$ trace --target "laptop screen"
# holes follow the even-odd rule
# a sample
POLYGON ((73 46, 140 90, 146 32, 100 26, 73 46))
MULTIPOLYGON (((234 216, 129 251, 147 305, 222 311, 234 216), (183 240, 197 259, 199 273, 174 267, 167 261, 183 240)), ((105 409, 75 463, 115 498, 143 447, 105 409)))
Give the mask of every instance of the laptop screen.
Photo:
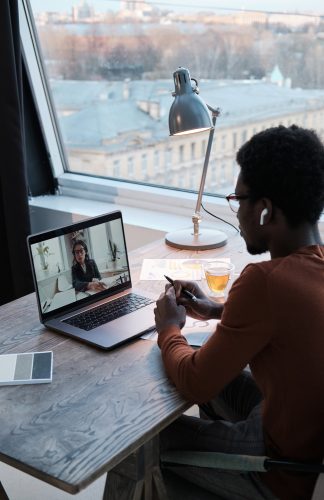
POLYGON ((131 283, 124 231, 121 213, 117 211, 106 215, 90 219, 68 226, 33 235, 28 238, 29 250, 33 271, 39 310, 42 317, 50 317, 52 313, 65 312, 74 306, 78 307, 116 293, 130 287, 131 283))

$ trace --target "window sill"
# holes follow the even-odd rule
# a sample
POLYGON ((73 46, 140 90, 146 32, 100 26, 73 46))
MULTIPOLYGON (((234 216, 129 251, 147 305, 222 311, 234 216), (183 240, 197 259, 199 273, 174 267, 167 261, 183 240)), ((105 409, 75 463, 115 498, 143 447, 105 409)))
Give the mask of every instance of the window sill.
MULTIPOLYGON (((192 227, 191 218, 196 206, 197 194, 181 191, 171 190, 104 179, 93 178, 81 175, 66 173, 59 178, 59 194, 35 197, 30 200, 33 233, 52 227, 68 224, 86 217, 93 217, 110 211, 121 210, 124 220, 126 231, 132 233, 132 238, 138 239, 141 244, 163 237, 168 232, 192 227), (36 211, 40 212, 34 216, 36 211)), ((204 206, 211 212, 237 227, 237 220, 235 214, 231 212, 225 199, 205 195, 203 199, 204 206)), ((237 234, 234 228, 212 217, 201 210, 203 226, 213 228, 225 232, 229 237, 237 234)), ((320 227, 324 228, 324 213, 320 220, 320 227)))
MULTIPOLYGON (((129 249, 135 248, 146 243, 163 237, 167 232, 192 227, 191 217, 195 209, 197 194, 170 190, 103 179, 92 178, 74 174, 65 174, 59 180, 59 194, 34 197, 29 202, 30 206, 32 225, 32 231, 37 232, 62 225, 66 225, 83 218, 95 216, 114 210, 121 210, 123 217, 128 241, 132 240, 129 249)), ((232 223, 236 223, 235 215, 231 212, 225 199, 208 196, 205 196, 203 202, 207 209, 232 223)), ((207 214, 201 209, 202 225, 222 231, 231 236, 237 234, 233 228, 207 214)))
MULTIPOLYGON (((110 179, 97 178, 76 174, 66 173, 58 177, 59 193, 65 196, 74 198, 85 199, 112 205, 116 208, 127 207, 152 211, 157 220, 153 225, 158 225, 159 229, 167 231, 173 228, 173 223, 183 225, 189 219, 188 225, 191 223, 191 217, 195 210, 197 198, 197 194, 185 191, 129 183, 110 179), (172 214, 172 220, 165 214, 172 214)), ((229 208, 227 202, 224 198, 204 195, 203 202, 207 209, 220 217, 225 218, 230 222, 235 223, 236 218, 229 208)), ((201 210, 204 221, 212 219, 213 223, 217 222, 201 210)), ((149 216, 148 224, 152 223, 149 216)))

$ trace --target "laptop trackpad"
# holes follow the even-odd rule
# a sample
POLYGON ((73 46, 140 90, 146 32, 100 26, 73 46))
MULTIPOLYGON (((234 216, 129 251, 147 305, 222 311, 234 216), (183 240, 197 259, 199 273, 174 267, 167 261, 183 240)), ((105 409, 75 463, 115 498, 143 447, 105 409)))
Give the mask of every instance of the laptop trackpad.
POLYGON ((112 347, 120 343, 133 337, 139 336, 147 330, 153 329, 155 326, 154 310, 155 304, 153 303, 145 307, 107 323, 89 332, 88 336, 90 339, 92 333, 95 337, 99 335, 106 348, 112 347))

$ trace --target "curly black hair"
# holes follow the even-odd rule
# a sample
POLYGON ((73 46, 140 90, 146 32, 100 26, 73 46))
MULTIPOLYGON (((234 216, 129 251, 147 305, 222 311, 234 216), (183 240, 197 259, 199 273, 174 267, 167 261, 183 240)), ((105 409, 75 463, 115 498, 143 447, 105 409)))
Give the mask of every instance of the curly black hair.
POLYGON ((240 148, 236 157, 238 163, 241 168, 241 176, 243 181, 248 187, 252 201, 265 197, 269 198, 273 204, 282 210, 286 217, 289 224, 295 227, 304 222, 315 224, 319 218, 324 206, 324 147, 315 131, 299 127, 295 125, 288 127, 280 126, 267 129, 255 135, 240 148))

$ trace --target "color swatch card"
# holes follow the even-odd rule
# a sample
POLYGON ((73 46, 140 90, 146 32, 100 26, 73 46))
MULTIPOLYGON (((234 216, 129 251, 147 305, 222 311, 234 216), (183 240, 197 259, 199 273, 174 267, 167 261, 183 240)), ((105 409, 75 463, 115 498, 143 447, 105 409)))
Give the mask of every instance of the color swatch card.
POLYGON ((0 355, 0 385, 17 385, 24 384, 47 383, 52 382, 53 358, 53 351, 47 351, 45 352, 35 352, 11 354, 4 354, 0 355))

